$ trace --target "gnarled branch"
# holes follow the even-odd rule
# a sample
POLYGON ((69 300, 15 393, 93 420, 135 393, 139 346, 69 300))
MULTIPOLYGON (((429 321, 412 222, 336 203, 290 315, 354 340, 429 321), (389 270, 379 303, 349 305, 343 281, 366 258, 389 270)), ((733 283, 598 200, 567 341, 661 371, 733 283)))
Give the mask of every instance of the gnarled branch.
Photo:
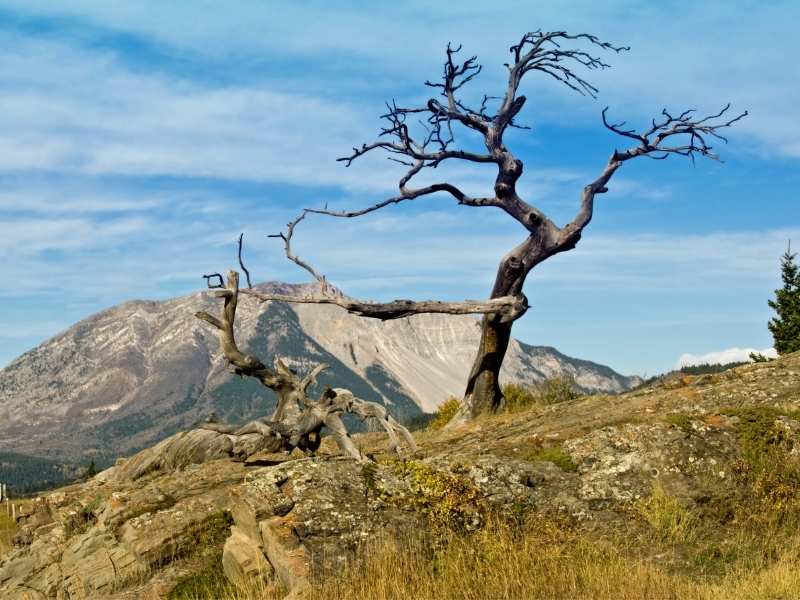
POLYGON ((327 304, 339 306, 352 314, 383 320, 391 320, 424 313, 451 314, 496 314, 503 323, 518 318, 528 309, 527 300, 524 296, 504 296, 483 301, 467 300, 460 302, 449 302, 433 300, 420 301, 401 299, 388 302, 369 302, 345 296, 340 290, 330 284, 325 276, 310 264, 293 253, 291 241, 296 227, 308 213, 323 212, 327 214, 335 214, 327 209, 314 210, 306 209, 295 219, 288 224, 286 231, 268 236, 283 239, 285 254, 289 260, 300 266, 312 275, 319 285, 320 289, 319 295, 305 296, 292 296, 266 293, 253 289, 241 290, 241 293, 251 296, 262 302, 273 301, 307 304, 327 304))
POLYGON ((609 107, 603 108, 602 117, 604 126, 614 133, 637 141, 640 144, 621 153, 615 153, 615 160, 622 162, 641 155, 656 159, 664 159, 671 154, 687 156, 694 160, 696 154, 715 160, 721 160, 709 142, 711 138, 727 143, 727 138, 720 134, 718 130, 725 129, 749 114, 745 111, 731 118, 722 118, 730 110, 730 102, 717 113, 701 118, 695 117, 696 109, 688 109, 676 116, 663 109, 659 120, 653 119, 651 127, 639 134, 633 129, 623 129, 625 122, 609 123, 606 114, 609 107), (675 139, 680 141, 671 143, 675 139))
POLYGON ((689 156, 694 162, 695 154, 715 160, 721 160, 708 142, 710 137, 727 143, 727 139, 718 131, 727 128, 748 115, 747 110, 731 118, 722 118, 730 110, 730 104, 726 104, 719 112, 701 118, 695 117, 696 109, 687 109, 675 117, 664 108, 661 119, 653 119, 649 128, 640 133, 633 129, 625 129, 626 122, 610 123, 607 119, 608 106, 602 110, 602 121, 606 128, 622 137, 635 140, 639 144, 621 152, 615 150, 599 177, 583 189, 579 211, 573 220, 559 232, 558 241, 559 251, 567 250, 574 247, 580 239, 581 232, 592 219, 595 195, 608 192, 607 184, 614 174, 625 161, 641 156, 661 160, 671 155, 689 156))
MULTIPOLYGON (((236 344, 234 326, 239 292, 239 274, 229 270, 225 288, 211 293, 224 299, 221 318, 199 311, 195 316, 213 326, 218 332, 222 352, 237 374, 256 378, 265 386, 273 390, 279 396, 276 408, 270 419, 255 420, 236 430, 211 418, 197 428, 210 430, 233 439, 253 435, 276 441, 286 449, 297 448, 313 450, 319 446, 321 429, 326 426, 336 440, 343 453, 358 460, 364 459, 352 441, 340 417, 345 412, 356 414, 363 418, 374 417, 380 421, 390 436, 392 450, 398 450, 397 433, 401 434, 412 451, 416 451, 416 446, 405 428, 394 420, 384 408, 377 404, 357 399, 347 390, 326 390, 317 401, 306 395, 309 388, 329 365, 318 364, 302 379, 277 356, 274 362, 274 369, 266 367, 259 358, 241 351, 236 344)), ((248 289, 240 292, 254 292, 248 289)))

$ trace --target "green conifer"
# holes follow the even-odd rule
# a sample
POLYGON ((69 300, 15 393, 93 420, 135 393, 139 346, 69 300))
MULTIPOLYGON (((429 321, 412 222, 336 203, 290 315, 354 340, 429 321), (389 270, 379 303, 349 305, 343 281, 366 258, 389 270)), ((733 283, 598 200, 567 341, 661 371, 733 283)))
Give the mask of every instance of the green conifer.
POLYGON ((795 262, 796 254, 791 252, 790 243, 781 259, 781 266, 783 287, 775 291, 775 300, 768 300, 769 307, 776 311, 776 316, 769 321, 768 327, 774 338, 774 347, 779 354, 784 354, 800 350, 800 268, 795 262))
POLYGON ((95 476, 98 472, 94 458, 92 458, 90 463, 83 473, 82 478, 89 479, 95 476))

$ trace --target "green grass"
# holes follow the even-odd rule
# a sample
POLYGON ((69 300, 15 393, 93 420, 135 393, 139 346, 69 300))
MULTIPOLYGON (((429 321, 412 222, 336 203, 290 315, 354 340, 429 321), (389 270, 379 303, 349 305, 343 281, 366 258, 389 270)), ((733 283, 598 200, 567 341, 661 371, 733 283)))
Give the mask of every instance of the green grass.
POLYGON ((691 417, 684 413, 672 413, 667 415, 663 418, 665 422, 681 430, 686 433, 691 433, 693 430, 691 417))
POLYGON ((568 453, 565 452, 561 446, 551 446, 549 447, 541 447, 535 448, 522 455, 522 458, 531 462, 551 462, 565 472, 577 472, 578 468, 568 453))

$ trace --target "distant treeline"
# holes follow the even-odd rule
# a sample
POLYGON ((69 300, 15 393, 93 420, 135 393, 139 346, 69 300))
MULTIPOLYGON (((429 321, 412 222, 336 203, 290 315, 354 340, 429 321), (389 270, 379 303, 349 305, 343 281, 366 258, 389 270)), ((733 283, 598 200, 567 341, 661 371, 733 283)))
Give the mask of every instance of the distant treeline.
POLYGON ((7 452, 0 452, 0 482, 7 484, 9 493, 13 496, 23 496, 47 489, 57 487, 74 481, 82 471, 81 467, 57 462, 53 460, 7 452))
POLYGON ((661 380, 666 379, 677 374, 690 375, 699 375, 719 373, 743 365, 750 363, 746 361, 741 362, 733 362, 722 364, 704 364, 680 367, 680 369, 650 377, 644 380, 636 389, 642 388, 661 380))
POLYGON ((732 362, 724 364, 704 364, 688 366, 685 366, 680 369, 681 373, 692 375, 698 375, 723 372, 732 368, 747 364, 749 363, 745 361, 741 362, 732 362))

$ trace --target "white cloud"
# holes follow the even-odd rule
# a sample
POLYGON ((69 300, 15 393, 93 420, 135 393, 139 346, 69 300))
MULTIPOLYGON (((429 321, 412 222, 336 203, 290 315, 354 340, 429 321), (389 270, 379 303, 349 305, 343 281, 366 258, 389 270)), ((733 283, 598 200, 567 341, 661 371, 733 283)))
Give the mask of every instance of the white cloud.
POLYGON ((760 350, 752 348, 743 348, 733 347, 724 350, 705 353, 698 355, 687 353, 681 355, 676 363, 675 368, 679 369, 686 366, 692 366, 708 364, 726 364, 734 362, 745 362, 750 361, 750 353, 761 354, 768 358, 777 358, 777 353, 774 348, 769 348, 760 350))
POLYGON ((133 72, 102 53, 85 51, 57 42, 6 36, 0 43, 4 49, 0 80, 16 82, 0 95, 0 169, 8 171, 31 170, 77 174, 176 175, 279 182, 308 185, 333 185, 356 190, 387 190, 395 187, 397 168, 383 160, 365 159, 362 170, 346 169, 334 159, 349 150, 351 146, 374 135, 377 124, 353 103, 313 97, 301 92, 285 92, 263 83, 251 86, 210 87, 150 72, 133 72))
MULTIPOLYGON (((737 125, 733 141, 740 150, 753 145, 758 152, 799 157, 800 109, 794 99, 800 63, 786 59, 800 52, 800 41, 794 32, 799 12, 796 2, 759 3, 732 7, 726 4, 696 3, 681 7, 680 19, 675 17, 674 8, 657 3, 509 2, 503 7, 516 18, 497 21, 494 7, 484 3, 461 3, 456 11, 449 5, 414 3, 388 9, 373 3, 368 11, 357 5, 280 2, 239 2, 235 9, 212 2, 173 3, 43 2, 35 3, 10 0, 5 4, 42 17, 65 15, 115 31, 141 36, 167 55, 201 61, 241 63, 243 58, 257 62, 277 55, 294 65, 284 73, 282 86, 314 90, 330 100, 341 90, 371 91, 378 87, 384 95, 418 85, 439 73, 443 46, 449 40, 464 43, 465 52, 478 54, 485 67, 474 87, 482 93, 502 88, 507 47, 527 29, 561 29, 590 32, 632 48, 630 52, 604 56, 613 69, 588 74, 601 91, 601 103, 610 104, 616 117, 645 124, 665 106, 676 108, 693 106, 710 112, 729 101, 738 109, 749 109, 752 115, 737 125), (346 58, 351 68, 337 68, 334 76, 320 77, 320 72, 346 58), (493 26, 488 36, 485 23, 491 21, 493 26)), ((600 103, 588 101, 543 76, 526 81, 523 92, 532 99, 523 118, 573 124, 581 121, 599 124, 600 103)), ((69 72, 74 70, 72 56, 50 52, 50 62, 69 72)), ((135 152, 117 158, 138 163, 143 157, 135 152)), ((141 91, 145 98, 150 90, 145 85, 141 91)), ((139 92, 129 98, 138 103, 139 92)), ((302 121, 291 120, 303 130, 302 121)))

